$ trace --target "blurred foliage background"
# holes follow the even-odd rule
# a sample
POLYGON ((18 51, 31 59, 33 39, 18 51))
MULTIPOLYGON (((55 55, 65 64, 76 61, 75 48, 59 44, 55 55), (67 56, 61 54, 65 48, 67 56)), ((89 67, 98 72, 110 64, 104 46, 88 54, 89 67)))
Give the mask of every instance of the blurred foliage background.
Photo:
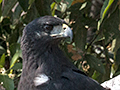
POLYGON ((120 1, 118 0, 0 0, 0 90, 17 90, 17 87, 22 70, 22 59, 20 45, 20 40, 22 33, 23 28, 30 22, 34 19, 45 15, 50 15, 59 17, 65 20, 69 25, 72 28, 74 36, 73 41, 70 43, 66 43, 62 44, 62 48, 65 52, 66 54, 78 68, 87 74, 87 75, 101 83, 114 77, 115 76, 120 74, 120 16, 119 18, 120 10, 120 1))

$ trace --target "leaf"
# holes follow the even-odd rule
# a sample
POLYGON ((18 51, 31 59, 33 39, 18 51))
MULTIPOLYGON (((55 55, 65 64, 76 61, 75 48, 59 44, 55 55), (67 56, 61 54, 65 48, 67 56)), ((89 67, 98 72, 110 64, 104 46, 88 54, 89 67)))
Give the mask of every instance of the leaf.
POLYGON ((10 46, 11 57, 12 56, 16 53, 16 52, 20 50, 20 44, 18 43, 12 43, 10 46))
POLYGON ((111 69, 110 78, 113 77, 113 76, 117 70, 118 68, 118 66, 114 63, 113 65, 112 63, 111 69))
POLYGON ((1 81, 3 83, 3 87, 7 90, 14 90, 14 83, 12 79, 11 79, 6 75, 0 75, 0 83, 1 81))
POLYGON ((15 70, 22 69, 22 63, 15 63, 15 64, 11 69, 15 70))
POLYGON ((51 3, 51 0, 35 0, 35 6, 40 16, 49 15, 51 15, 51 11, 50 7, 51 3))
POLYGON ((69 12, 71 12, 70 17, 70 21, 75 20, 77 19, 75 18, 79 16, 81 12, 79 11, 80 7, 81 9, 82 3, 78 3, 74 5, 69 8, 69 12))
POLYGON ((20 50, 16 52, 12 58, 11 62, 10 63, 10 69, 13 67, 16 61, 21 55, 21 50, 20 50))
POLYGON ((3 67, 5 64, 5 55, 4 53, 1 57, 0 62, 0 67, 3 67))
POLYGON ((114 0, 105 0, 102 8, 100 16, 101 18, 101 23, 107 13, 110 7, 114 0))
POLYGON ((117 55, 119 52, 118 50, 120 47, 120 32, 118 36, 118 37, 112 41, 112 52, 114 52, 114 56, 115 64, 119 65, 120 63, 119 64, 120 59, 119 61, 119 55, 117 55), (117 57, 116 59, 116 54, 117 56, 117 57), (116 62, 116 60, 117 60, 117 61, 116 62))
POLYGON ((87 29, 85 28, 86 26, 91 27, 91 26, 94 27, 98 24, 95 23, 97 23, 94 19, 90 18, 87 12, 85 12, 90 10, 88 10, 89 6, 90 3, 85 4, 87 3, 76 3, 75 5, 71 6, 70 10, 69 11, 71 12, 70 17, 70 21, 73 22, 72 27, 73 27, 74 37, 74 39, 73 37, 76 47, 80 50, 82 50, 79 52, 84 52, 85 50, 86 41, 87 37, 87 29))
POLYGON ((0 47, 0 55, 1 55, 7 51, 1 46, 0 47))
POLYGON ((86 40, 87 36, 87 30, 83 27, 81 27, 79 22, 78 21, 74 27, 73 27, 75 34, 75 38, 74 39, 76 47, 80 49, 78 50, 82 50, 80 51, 83 52, 85 51, 86 40))
POLYGON ((24 11, 27 11, 29 6, 29 0, 18 0, 18 1, 20 5, 24 11))
POLYGON ((106 18, 101 25, 100 30, 102 29, 103 31, 104 37, 105 35, 105 44, 106 44, 118 36, 120 33, 118 28, 119 24, 119 7, 117 6, 116 10, 108 17, 110 18, 106 18))
MULTIPOLYGON (((117 39, 116 37, 115 45, 113 51, 116 52, 120 47, 120 34, 119 32, 117 39)), ((113 46, 113 45, 112 44, 112 46, 113 46)))
POLYGON ((68 9, 70 7, 73 1, 74 0, 63 0, 66 2, 68 9))
POLYGON ((58 3, 60 3, 62 1, 60 0, 54 0, 58 3))
POLYGON ((18 23, 22 12, 22 9, 20 5, 18 4, 16 7, 14 12, 13 13, 13 23, 14 25, 18 23))
POLYGON ((31 5, 35 0, 29 0, 29 4, 31 5))
POLYGON ((70 21, 74 20, 76 22, 72 24, 74 36, 74 39, 73 37, 75 44, 76 48, 79 49, 80 52, 84 52, 85 50, 86 41, 87 35, 87 30, 85 29, 86 21, 85 23, 86 17, 85 18, 83 14, 84 12, 83 13, 80 11, 80 7, 83 5, 80 3, 78 3, 74 5, 70 8, 71 15, 70 13, 70 21))
POLYGON ((36 8, 35 4, 33 4, 33 6, 32 4, 30 8, 27 12, 27 14, 22 17, 24 19, 22 21, 27 24, 39 16, 39 14, 36 8))
POLYGON ((85 57, 85 59, 92 69, 93 67, 94 69, 102 74, 105 74, 105 69, 101 61, 97 58, 92 55, 88 54, 86 54, 85 57))
POLYGON ((15 43, 16 43, 19 37, 19 33, 18 30, 13 30, 15 31, 11 33, 9 37, 8 39, 7 37, 7 40, 10 44, 15 43))
POLYGON ((114 75, 115 76, 120 75, 120 66, 119 64, 117 70, 114 75))
POLYGON ((52 16, 56 15, 55 14, 55 9, 56 3, 54 1, 51 5, 51 8, 52 16))
POLYGON ((115 61, 118 66, 120 63, 120 48, 119 48, 116 53, 116 57, 115 61))
POLYGON ((92 78, 100 83, 101 83, 105 80, 103 80, 103 77, 104 79, 103 74, 100 73, 95 71, 92 76, 92 78))
MULTIPOLYGON (((2 14, 2 5, 0 3, 0 17, 2 14)), ((2 18, 0 21, 1 23, 2 18)))
POLYGON ((0 0, 0 4, 1 4, 3 0, 0 0))
MULTIPOLYGON (((14 6, 17 2, 17 0, 4 0, 4 3, 2 7, 3 7, 2 16, 7 16, 14 6)), ((22 1, 23 0, 21 0, 21 1, 22 1)))

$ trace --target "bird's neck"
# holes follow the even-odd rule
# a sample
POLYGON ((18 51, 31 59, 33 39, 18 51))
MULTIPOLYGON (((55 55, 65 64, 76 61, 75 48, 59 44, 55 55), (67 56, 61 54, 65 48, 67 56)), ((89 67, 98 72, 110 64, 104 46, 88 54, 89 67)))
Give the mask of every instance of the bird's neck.
MULTIPOLYGON (((63 62, 66 58, 63 53, 61 49, 59 47, 57 43, 55 44, 54 44, 50 42, 45 43, 44 41, 36 41, 32 40, 34 41, 30 40, 32 41, 28 43, 29 42, 25 42, 25 44, 23 41, 24 45, 23 47, 22 45, 22 53, 24 62, 25 61, 29 61, 27 62, 32 61, 33 61, 33 60, 38 62, 39 63, 40 63, 47 62, 45 63, 49 62, 49 63, 53 61, 56 62, 57 62, 61 61, 61 63, 63 59, 63 62), (39 43, 40 42, 42 43, 39 43)), ((27 41, 26 39, 25 41, 27 41)))
POLYGON ((54 72, 55 73, 60 73, 62 69, 61 68, 61 67, 67 65, 65 66, 70 65, 68 60, 64 55, 60 48, 56 45, 52 46, 54 45, 48 45, 40 46, 40 44, 38 48, 37 46, 35 47, 31 47, 27 50, 22 50, 25 51, 29 51, 27 52, 23 52, 23 61, 24 59, 23 63, 25 67, 22 68, 26 68, 26 65, 29 69, 30 70, 34 70, 31 68, 37 69, 39 67, 44 68, 42 69, 46 71, 42 71, 41 69, 41 72, 48 73, 54 72))

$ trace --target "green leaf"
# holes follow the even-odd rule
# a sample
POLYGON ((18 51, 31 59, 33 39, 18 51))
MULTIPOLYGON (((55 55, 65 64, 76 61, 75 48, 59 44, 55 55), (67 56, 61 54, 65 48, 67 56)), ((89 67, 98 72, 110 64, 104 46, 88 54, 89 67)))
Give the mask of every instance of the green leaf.
POLYGON ((76 16, 77 17, 82 14, 81 13, 79 10, 81 8, 82 4, 83 3, 77 3, 75 4, 69 8, 69 12, 71 12, 70 17, 70 21, 75 20, 76 20, 76 16))
POLYGON ((117 70, 114 75, 115 76, 120 75, 120 65, 119 63, 117 70))
POLYGON ((120 75, 120 71, 119 71, 115 73, 114 76, 120 75))
POLYGON ((33 6, 32 4, 30 8, 27 12, 27 14, 23 16, 23 20, 22 21, 27 24, 39 16, 39 14, 37 10, 35 5, 33 3, 33 6))
POLYGON ((19 37, 19 33, 18 30, 13 30, 15 31, 11 33, 9 37, 8 39, 7 37, 7 40, 10 44, 15 43, 16 43, 19 37))
MULTIPOLYGON (((14 6, 17 2, 17 0, 4 0, 4 2, 2 14, 3 16, 7 16, 14 6)), ((21 1, 22 1, 23 0, 21 0, 21 1)))
POLYGON ((54 1, 51 5, 51 8, 52 16, 56 15, 55 14, 55 7, 56 3, 54 1))
POLYGON ((54 0, 58 3, 60 3, 62 1, 60 0, 54 0))
MULTIPOLYGON (((2 14, 2 5, 0 3, 0 17, 2 14)), ((1 19, 0 21, 1 23, 1 19)))
POLYGON ((1 46, 0 47, 0 55, 1 55, 6 52, 4 48, 1 46))
POLYGON ((11 79, 6 75, 0 75, 0 83, 1 81, 3 83, 3 87, 7 90, 14 90, 14 83, 12 79, 11 79))
POLYGON ((87 36, 87 30, 83 27, 80 26, 80 23, 77 22, 75 26, 73 27, 75 35, 75 38, 74 39, 76 47, 80 49, 82 53, 83 52, 85 51, 86 40, 87 36))
POLYGON ((93 75, 92 74, 92 78, 100 83, 101 83, 105 80, 103 80, 104 76, 103 78, 103 74, 100 73, 95 71, 93 75))
POLYGON ((104 3, 103 7, 102 8, 100 16, 101 18, 101 23, 107 13, 114 0, 105 0, 104 3))
POLYGON ((4 53, 1 57, 0 62, 0 67, 3 67, 5 64, 5 55, 4 53))
POLYGON ((29 4, 31 5, 35 0, 29 0, 29 4))
POLYGON ((94 19, 90 18, 87 12, 88 10, 89 12, 88 7, 89 9, 89 4, 83 3, 78 3, 74 4, 74 5, 70 7, 69 11, 71 12, 70 17, 70 21, 74 21, 76 23, 72 24, 74 35, 74 41, 77 48, 82 52, 86 51, 85 50, 86 41, 87 37, 87 29, 85 28, 86 26, 90 27, 93 26, 93 27, 97 26, 96 22, 97 23, 94 19))
POLYGON ((94 69, 102 74, 105 74, 105 69, 101 61, 97 58, 92 55, 88 54, 86 54, 85 57, 85 59, 92 69, 93 67, 94 69))
POLYGON ((120 33, 118 28, 119 24, 119 8, 117 5, 117 7, 113 13, 108 17, 110 18, 106 18, 101 25, 100 30, 103 30, 103 33, 105 37, 105 44, 109 43, 110 41, 117 37, 120 33))
POLYGON ((20 48, 20 44, 18 43, 13 43, 10 45, 10 49, 11 55, 12 57, 17 51, 22 50, 20 48))
POLYGON ((1 3, 1 2, 4 0, 0 0, 0 5, 1 3))
POLYGON ((98 22, 98 27, 97 25, 98 30, 100 30, 100 26, 104 19, 106 19, 107 16, 108 18, 110 14, 112 14, 118 5, 118 0, 105 0, 104 3, 104 4, 101 10, 100 18, 101 18, 98 22))
POLYGON ((15 63, 15 64, 11 69, 15 70, 22 69, 22 63, 15 63))
MULTIPOLYGON (((10 47, 11 54, 15 54, 12 56, 12 60, 10 62, 10 69, 14 66, 19 57, 23 56, 21 54, 22 52, 20 48, 20 44, 16 43, 14 45, 13 43, 10 47)), ((11 74, 13 70, 11 70, 10 72, 11 74)))
POLYGON ((10 63, 10 69, 13 67, 17 60, 21 55, 21 50, 20 50, 16 52, 12 58, 12 59, 10 63))
POLYGON ((114 77, 113 76, 117 70, 117 68, 118 68, 116 64, 112 64, 111 69, 110 77, 114 77))
POLYGON ((69 8, 74 0, 64 0, 67 4, 68 9, 69 8))
POLYGON ((13 13, 13 22, 14 26, 16 24, 18 24, 22 11, 22 9, 20 5, 18 3, 17 7, 16 7, 14 12, 13 13))
MULTIPOLYGON (((120 47, 120 34, 119 32, 118 36, 115 41, 115 45, 113 51, 116 52, 120 47)), ((113 44, 112 45, 113 47, 113 44)))
POLYGON ((18 1, 20 5, 24 11, 27 11, 29 6, 29 0, 18 0, 18 1))
POLYGON ((115 61, 118 66, 120 63, 120 48, 119 48, 116 53, 116 60, 115 61))
POLYGON ((51 0, 35 0, 35 5, 38 12, 40 16, 49 15, 51 15, 51 10, 50 6, 51 4, 51 0))
POLYGON ((86 41, 87 35, 87 30, 85 28, 86 23, 85 20, 86 22, 86 17, 84 17, 83 13, 84 13, 84 10, 82 14, 81 10, 80 12, 80 8, 82 5, 82 3, 78 3, 72 6, 71 7, 69 11, 71 12, 70 17, 70 21, 73 20, 76 22, 73 24, 72 24, 74 36, 73 40, 74 38, 75 45, 77 48, 78 49, 82 52, 86 51, 85 50, 86 41))

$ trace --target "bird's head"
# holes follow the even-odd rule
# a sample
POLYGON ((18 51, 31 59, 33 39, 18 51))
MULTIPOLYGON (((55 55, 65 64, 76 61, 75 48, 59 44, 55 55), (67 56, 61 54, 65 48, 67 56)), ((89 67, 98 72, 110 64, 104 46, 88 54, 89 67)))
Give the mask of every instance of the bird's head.
POLYGON ((23 36, 22 39, 26 38, 27 37, 29 42, 29 39, 31 42, 31 40, 35 42, 35 41, 38 42, 40 41, 38 40, 43 40, 39 43, 44 43, 46 40, 46 43, 54 41, 56 45, 58 43, 58 41, 60 41, 66 38, 70 38, 72 41, 72 35, 73 37, 72 30, 68 26, 65 21, 59 18, 54 17, 50 16, 43 16, 45 17, 41 17, 39 18, 34 20, 26 26, 23 32, 23 36), (56 42, 57 40, 57 43, 56 42))

